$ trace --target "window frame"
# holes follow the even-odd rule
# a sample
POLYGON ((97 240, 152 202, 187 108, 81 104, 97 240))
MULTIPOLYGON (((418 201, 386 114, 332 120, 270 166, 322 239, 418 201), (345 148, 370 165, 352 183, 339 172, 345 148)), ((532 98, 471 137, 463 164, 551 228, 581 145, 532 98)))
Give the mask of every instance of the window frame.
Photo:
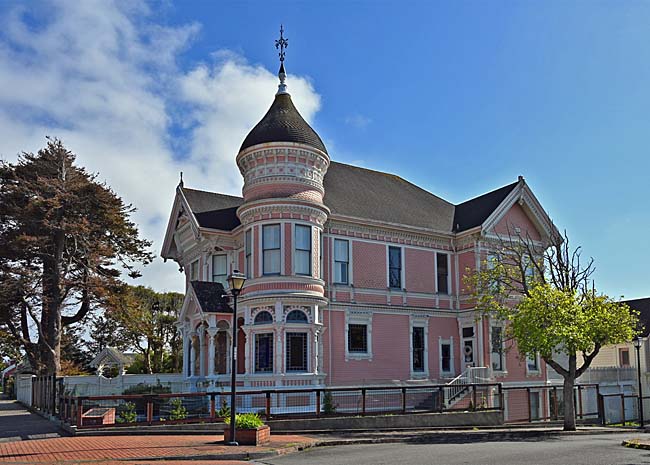
POLYGON ((266 224, 262 225, 262 235, 261 239, 262 243, 262 276, 277 276, 282 274, 282 225, 279 223, 273 223, 271 224, 266 224), (278 247, 272 247, 267 248, 265 242, 265 228, 278 227, 278 247), (266 256, 267 252, 272 252, 274 251, 278 251, 278 272, 274 271, 266 272, 266 256))
POLYGON ((333 283, 339 285, 350 285, 350 242, 348 239, 344 239, 334 238, 333 247, 333 283), (347 252, 347 256, 345 261, 341 260, 337 260, 337 247, 336 245, 337 241, 346 243, 345 249, 347 252), (345 264, 346 274, 346 280, 337 280, 337 265, 340 263, 345 264))
POLYGON ((228 274, 228 254, 225 252, 221 253, 216 253, 212 255, 211 266, 211 278, 212 282, 219 282, 223 284, 224 289, 228 289, 228 280, 227 282, 228 274), (225 274, 221 275, 220 273, 219 275, 215 274, 215 259, 219 257, 225 257, 225 274), (215 276, 223 276, 224 278, 223 282, 221 281, 215 281, 215 276))
POLYGON ((450 290, 451 286, 450 279, 450 256, 448 253, 440 252, 436 252, 435 259, 435 273, 436 281, 435 285, 436 293, 444 295, 450 295, 450 290), (441 277, 440 268, 440 257, 445 255, 445 269, 446 271, 444 280, 446 289, 444 292, 440 290, 440 281, 441 277))
POLYGON ((246 230, 244 235, 245 239, 244 244, 244 262, 245 274, 248 279, 253 278, 252 262, 253 264, 253 240, 252 227, 251 229, 246 230))
POLYGON ((387 248, 387 287, 390 289, 400 290, 404 288, 404 258, 403 247, 388 245, 387 248), (399 267, 391 266, 391 249, 397 250, 399 253, 399 267), (391 280, 391 270, 395 269, 399 270, 399 282, 397 286, 393 286, 391 280))
POLYGON ((254 374, 274 374, 274 352, 275 336, 274 332, 259 332, 254 334, 254 374), (269 363, 269 367, 264 367, 264 369, 260 369, 260 340, 262 337, 270 339, 270 343, 268 345, 269 353, 267 357, 269 363))
POLYGON ((200 275, 200 259, 196 259, 189 263, 189 270, 188 279, 190 282, 193 281, 200 281, 201 276, 200 275), (193 277, 194 271, 196 271, 196 279, 192 279, 193 277))
POLYGON ((352 354, 364 354, 364 355, 368 353, 368 328, 366 324, 356 323, 349 323, 347 330, 347 351, 352 354), (363 341, 363 349, 354 349, 351 347, 352 343, 352 329, 359 330, 363 331, 362 343, 363 341))
POLYGON ((285 334, 285 372, 290 373, 303 373, 309 371, 309 334, 305 331, 287 331, 285 334), (290 340, 293 337, 302 337, 304 341, 302 349, 303 351, 302 357, 303 361, 303 365, 298 368, 290 368, 291 351, 290 340))
POLYGON ((530 356, 526 356, 525 360, 526 368, 526 373, 527 375, 538 376, 541 374, 541 367, 539 353, 535 353, 532 357, 530 356), (535 364, 535 368, 531 370, 529 362, 534 360, 535 364))
POLYGON ((631 362, 630 351, 628 347, 620 347, 618 350, 618 357, 619 367, 626 368, 632 367, 631 362), (626 353, 627 355, 627 364, 624 364, 623 359, 623 354, 626 353))
POLYGON ((311 225, 301 224, 297 223, 293 225, 293 266, 294 274, 298 276, 313 276, 313 265, 312 261, 313 253, 313 229, 311 225), (299 228, 303 228, 309 231, 309 249, 298 248, 298 240, 297 240, 299 228), (306 252, 308 259, 307 263, 308 273, 301 273, 297 271, 299 261, 298 257, 306 252))
POLYGON ((439 337, 439 372, 441 377, 450 377, 454 375, 455 371, 454 342, 453 337, 446 339, 439 337), (443 357, 442 346, 447 344, 449 347, 449 370, 443 370, 443 357))

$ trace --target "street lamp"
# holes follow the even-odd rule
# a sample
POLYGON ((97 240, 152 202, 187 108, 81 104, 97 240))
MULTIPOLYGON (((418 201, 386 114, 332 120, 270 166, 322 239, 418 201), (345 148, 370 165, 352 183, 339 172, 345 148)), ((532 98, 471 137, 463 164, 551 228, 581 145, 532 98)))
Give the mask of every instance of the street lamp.
POLYGON ((636 350, 637 362, 638 387, 639 397, 639 413, 640 427, 643 428, 644 426, 643 397, 642 388, 641 372, 640 355, 640 349, 643 342, 642 337, 639 335, 634 338, 633 344, 636 350))
POLYGON ((230 290, 233 297, 233 314, 232 337, 231 377, 231 392, 230 415, 230 441, 226 444, 233 446, 238 446, 235 436, 235 422, 236 384, 237 356, 237 298, 241 291, 246 280, 246 276, 235 269, 227 278, 230 290))

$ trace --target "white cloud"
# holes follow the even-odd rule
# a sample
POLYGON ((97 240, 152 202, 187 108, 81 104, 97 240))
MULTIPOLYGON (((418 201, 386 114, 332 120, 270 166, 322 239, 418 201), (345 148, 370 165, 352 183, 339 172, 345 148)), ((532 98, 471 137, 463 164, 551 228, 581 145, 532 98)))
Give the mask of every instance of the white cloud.
MULTIPOLYGON (((0 17, 0 157, 13 161, 20 151, 36 151, 44 145, 46 135, 59 137, 77 156, 80 164, 97 173, 127 201, 138 208, 135 218, 144 236, 154 241, 154 252, 159 252, 179 172, 184 171, 187 186, 229 193, 240 193, 241 177, 234 163, 236 153, 248 130, 263 116, 271 101, 277 85, 277 78, 262 67, 250 65, 241 57, 226 51, 216 52, 207 62, 195 65, 189 72, 179 68, 175 60, 189 46, 200 28, 198 23, 169 28, 155 23, 145 3, 84 0, 80 2, 58 1, 14 7, 0 17)), ((144 271, 142 282, 157 289, 184 290, 176 265, 158 260, 144 271)), ((319 109, 320 98, 306 78, 290 76, 288 81, 293 98, 305 118, 309 121, 319 109)))
POLYGON ((344 120, 346 124, 357 128, 362 129, 368 126, 372 121, 370 118, 363 115, 357 113, 352 115, 347 116, 344 120))

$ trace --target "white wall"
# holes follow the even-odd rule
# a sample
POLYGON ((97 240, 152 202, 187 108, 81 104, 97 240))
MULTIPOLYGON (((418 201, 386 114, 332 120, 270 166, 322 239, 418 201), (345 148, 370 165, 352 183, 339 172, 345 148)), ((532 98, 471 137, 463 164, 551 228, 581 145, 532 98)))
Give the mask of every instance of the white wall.
POLYGON ((103 376, 92 375, 88 376, 68 376, 64 377, 65 392, 77 396, 118 395, 122 394, 125 389, 142 383, 152 385, 160 384, 171 389, 171 392, 184 392, 184 381, 181 374, 128 374, 112 378, 107 378, 103 376))
POLYGON ((15 384, 17 400, 27 406, 31 406, 32 402, 32 381, 33 375, 18 375, 16 381, 16 386, 15 384))

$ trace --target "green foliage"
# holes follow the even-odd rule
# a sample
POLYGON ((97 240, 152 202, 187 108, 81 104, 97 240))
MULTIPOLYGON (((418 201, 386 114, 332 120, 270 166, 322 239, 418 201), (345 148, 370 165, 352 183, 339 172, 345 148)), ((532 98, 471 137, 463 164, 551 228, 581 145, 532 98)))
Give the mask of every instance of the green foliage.
POLYGON ((162 386, 161 384, 151 385, 143 383, 138 384, 128 388, 123 391, 123 395, 146 394, 158 394, 171 393, 171 388, 168 386, 162 386))
MULTIPOLYGON (((254 413, 244 413, 242 414, 235 414, 235 424, 237 429, 255 429, 265 424, 258 414, 254 413)), ((230 417, 226 417, 223 421, 227 424, 230 424, 230 417)))
POLYGON ((175 398, 170 401, 171 408, 169 418, 171 420, 181 420, 186 419, 188 414, 186 409, 183 405, 183 400, 179 398, 175 398))
POLYGON ((327 391, 324 393, 323 400, 323 413, 327 414, 331 414, 336 413, 337 407, 337 406, 333 401, 333 397, 331 392, 327 391))
POLYGON ((135 403, 129 402, 125 402, 125 404, 119 409, 118 418, 115 420, 119 423, 132 423, 136 422, 137 418, 136 408, 135 403))
POLYGON ((222 418, 230 417, 230 409, 225 399, 222 398, 220 409, 216 412, 216 416, 222 418))

